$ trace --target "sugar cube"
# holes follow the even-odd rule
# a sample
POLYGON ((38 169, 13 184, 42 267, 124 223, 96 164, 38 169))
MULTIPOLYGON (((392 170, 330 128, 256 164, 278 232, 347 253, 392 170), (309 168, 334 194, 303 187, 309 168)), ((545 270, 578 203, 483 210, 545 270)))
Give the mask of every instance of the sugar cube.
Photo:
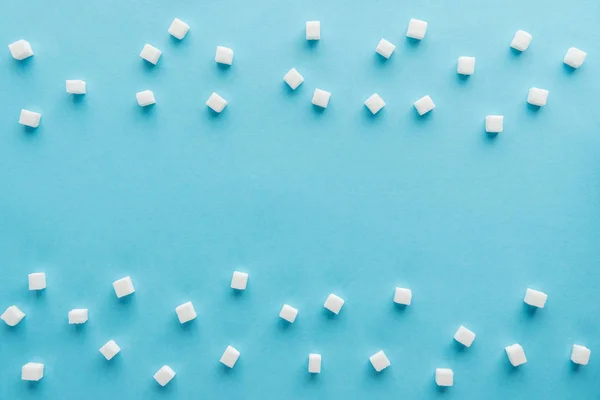
POLYGON ((284 304, 280 312, 279 316, 283 319, 291 323, 293 323, 294 322, 296 318, 299 310, 286 304, 284 304))
POLYGON ((571 357, 571 361, 576 364, 583 365, 587 365, 589 362, 591 351, 590 349, 584 346, 575 344, 573 347, 571 357))
POLYGON ((340 297, 334 294, 330 294, 327 298, 324 304, 324 307, 335 314, 339 314, 339 313, 341 309, 344 304, 344 300, 340 297))
POLYGON ((564 63, 575 69, 579 68, 584 62, 588 53, 576 48, 572 47, 568 49, 568 50, 564 58, 564 63))
POLYGON ((68 320, 69 324, 82 324, 87 322, 88 320, 88 309, 74 309, 68 312, 68 320))
POLYGON ((543 292, 527 288, 524 300, 525 303, 531 306, 540 308, 544 308, 548 296, 543 292))
POLYGON ((419 40, 423 39, 426 33, 427 26, 427 22, 422 20, 414 19, 410 19, 408 29, 406 35, 407 37, 419 40))
POLYGON ((306 40, 320 40, 320 21, 307 21, 306 24, 306 40))
POLYGON ((180 323, 183 324, 190 321, 195 319, 197 316, 193 305, 191 301, 178 305, 175 310, 180 323))
POLYGON ((321 371, 321 354, 309 354, 308 372, 311 373, 320 373, 321 371))
POLYGON ((20 114, 19 123, 20 124, 34 128, 36 128, 40 125, 41 114, 39 113, 23 109, 22 109, 20 114))
POLYGON ((366 107, 370 110, 373 115, 377 114, 382 108, 386 105, 384 100, 376 93, 375 93, 369 97, 364 103, 366 107))
POLYGON ((46 288, 46 274, 41 272, 37 272, 39 273, 32 273, 28 275, 29 290, 31 291, 36 290, 41 290, 46 288))
POLYGON ((21 311, 18 307, 13 305, 8 307, 5 311, 0 317, 7 325, 12 327, 17 325, 25 316, 25 313, 21 311))
POLYGON ((147 90, 140 92, 136 93, 136 97, 137 101, 140 106, 144 107, 155 104, 156 100, 153 91, 149 90, 147 90))
POLYGON ((32 56, 34 53, 30 44, 28 41, 22 39, 12 43, 8 46, 11 54, 14 59, 18 60, 22 60, 32 56))
POLYGON ((22 366, 22 370, 21 379, 27 381, 38 381, 43 378, 44 368, 44 364, 42 363, 29 362, 22 366))
POLYGON ((511 364, 515 367, 523 364, 527 362, 527 360, 523 348, 520 344, 513 344, 505 348, 508 358, 511 364))
POLYGON ((485 121, 485 126, 486 132, 491 133, 499 133, 503 131, 503 120, 504 116, 496 115, 487 115, 485 121))
POLYGON ((117 280, 113 282, 113 287, 118 298, 123 298, 121 297, 127 296, 135 292, 135 291, 130 275, 125 277, 117 280))
POLYGON ((213 92, 210 96, 206 102, 206 105, 213 110, 213 111, 217 113, 221 113, 227 104, 228 104, 227 101, 215 92, 213 92))
POLYGON ((228 345, 222 356, 220 360, 220 362, 230 368, 233 368, 237 361, 240 355, 240 352, 233 347, 228 345))
POLYGON ((140 54, 140 58, 141 57, 145 60, 154 65, 156 65, 162 53, 162 51, 155 47, 149 44, 145 44, 140 54))
POLYGON ((466 347, 470 347, 473 342, 475 338, 475 333, 465 327, 461 325, 456 332, 453 339, 460 343, 466 347))
POLYGON ((475 65, 475 57, 466 56, 462 56, 458 58, 458 65, 457 70, 458 74, 465 75, 471 75, 474 73, 475 65))
POLYGON ((305 81, 302 75, 294 68, 293 68, 283 77, 284 81, 288 84, 291 89, 294 90, 301 84, 305 81))
POLYGON ((532 35, 522 30, 518 30, 515 34, 510 45, 513 48, 519 51, 524 51, 528 48, 530 44, 532 39, 532 35))
POLYGON ((117 343, 113 340, 109 340, 107 343, 102 346, 99 350, 102 355, 107 359, 105 360, 110 360, 119 353, 121 349, 120 348, 117 343))
POLYGON ((170 367, 167 365, 163 365, 153 376, 159 385, 164 387, 166 385, 174 378, 176 374, 174 370, 170 367))
POLYGON ((327 108, 331 95, 331 93, 320 89, 315 89, 312 100, 312 104, 313 104, 319 107, 326 108, 327 108))
POLYGON ((548 90, 533 87, 529 89, 528 95, 527 102, 533 105, 541 107, 546 105, 549 92, 548 90))
POLYGON ((218 63, 228 65, 232 65, 233 57, 233 50, 229 48, 221 46, 217 46, 216 50, 215 61, 218 63))
POLYGON ((435 108, 435 105, 433 101, 430 96, 427 95, 414 102, 414 105, 417 111, 421 116, 427 113, 435 108))
POLYGON ((435 374, 435 380, 437 385, 443 387, 448 387, 453 386, 453 371, 452 369, 444 368, 437 368, 435 374))
POLYGON ((382 349, 374 354, 370 357, 370 361, 376 371, 376 372, 380 372, 391 365, 390 361, 389 360, 386 356, 382 349))
POLYGON ((248 274, 243 272, 235 271, 234 272, 232 278, 231 284, 231 288, 238 290, 245 290, 247 286, 248 276, 248 274))
POLYGON ((66 80, 66 92, 70 94, 76 94, 80 95, 86 93, 86 82, 82 80, 66 80))
POLYGON ((181 40, 185 37, 188 32, 190 28, 190 26, 184 22, 177 18, 175 18, 169 28, 167 32, 177 39, 181 40))
POLYGON ((412 293, 411 289, 405 288, 396 287, 395 289, 394 298, 394 302, 398 304, 405 305, 410 305, 411 303, 412 297, 412 293))
POLYGON ((396 47, 395 45, 385 39, 382 38, 378 44, 376 48, 376 52, 383 57, 387 59, 389 59, 396 47))

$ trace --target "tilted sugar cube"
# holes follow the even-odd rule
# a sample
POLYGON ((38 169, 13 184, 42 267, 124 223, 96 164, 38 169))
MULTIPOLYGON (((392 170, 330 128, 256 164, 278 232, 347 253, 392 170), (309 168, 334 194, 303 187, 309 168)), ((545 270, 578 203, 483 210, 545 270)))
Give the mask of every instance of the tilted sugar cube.
POLYGON ((155 373, 153 377, 159 385, 164 387, 166 385, 174 378, 176 374, 174 370, 170 367, 168 365, 164 365, 155 373))
POLYGON ((407 37, 419 40, 422 40, 425 36, 427 28, 427 22, 422 20, 414 19, 410 19, 409 24, 406 35, 407 37))
POLYGON ((311 373, 320 373, 321 371, 321 354, 309 354, 308 372, 311 373))
POLYGON ((431 98, 431 97, 427 95, 414 102, 414 106, 419 114, 421 116, 427 113, 435 108, 435 104, 431 98))
POLYGON ((531 306, 540 308, 544 308, 548 296, 543 292, 527 288, 524 300, 525 303, 531 306))
POLYGON ((293 68, 283 77, 284 81, 288 84, 291 89, 294 90, 301 84, 305 81, 302 75, 294 68, 293 68))
POLYGON ((340 297, 334 294, 330 294, 327 298, 324 304, 324 307, 330 311, 337 315, 340 311, 345 301, 340 297))
POLYGON ((135 291, 130 275, 125 277, 117 280, 113 282, 113 287, 115 291, 116 297, 121 298, 127 296, 135 292, 135 291))
POLYGON ((503 131, 503 120, 504 116, 496 115, 487 115, 485 121, 485 126, 486 132, 491 133, 499 133, 503 131))
POLYGON ((475 57, 464 56, 460 56, 458 60, 458 65, 457 70, 458 74, 465 75, 471 75, 474 73, 475 65, 475 57))
POLYGON ((320 21, 307 21, 306 24, 306 40, 320 40, 320 21))
POLYGON ((240 355, 240 352, 233 347, 228 345, 222 356, 220 360, 220 362, 230 368, 233 368, 237 361, 240 355))
POLYGON ((515 34, 510 45, 513 48, 519 51, 524 51, 528 48, 530 44, 532 39, 532 35, 522 30, 518 30, 515 34))
POLYGON ((113 340, 109 340, 107 343, 102 346, 99 350, 102 355, 107 359, 105 360, 110 360, 119 353, 121 349, 120 348, 117 343, 113 340))
POLYGON ((576 48, 572 47, 568 49, 568 50, 564 58, 564 63, 571 67, 576 69, 580 67, 584 62, 588 53, 576 48))
POLYGON ((298 309, 297 309, 286 304, 284 304, 280 312, 279 316, 283 319, 291 323, 293 323, 295 320, 298 314, 298 309))
POLYGON ((523 364, 527 362, 526 356, 522 346, 519 344, 513 344, 505 348, 506 353, 511 364, 515 367, 523 364))
POLYGON ((221 46, 217 46, 216 50, 215 61, 218 63, 228 65, 232 65, 233 57, 234 54, 232 49, 225 47, 221 46))
POLYGON ((390 361, 389 360, 382 349, 374 354, 370 357, 370 361, 374 368, 377 372, 380 372, 391 365, 390 361))
POLYGON ((41 114, 39 113, 23 109, 22 109, 20 114, 19 123, 20 124, 31 127, 32 128, 36 128, 40 125, 41 114))
POLYGON ((589 362, 591 351, 590 349, 584 346, 574 344, 571 355, 571 361, 576 364, 583 365, 587 365, 589 362))
POLYGON ((227 101, 215 92, 213 92, 210 96, 206 102, 206 105, 210 108, 215 112, 220 114, 228 103, 227 101))
POLYGON ((22 370, 21 379, 27 381, 38 381, 43 378, 44 368, 44 363, 29 362, 22 366, 22 370))
POLYGON ((231 282, 231 288, 238 290, 245 290, 247 286, 248 276, 248 274, 243 272, 235 271, 234 271, 231 282))
POLYGON ((197 316, 193 305, 191 301, 178 305, 175 310, 180 323, 183 324, 190 321, 195 319, 197 316))
POLYGON ((454 336, 454 340, 455 340, 460 343, 466 347, 470 347, 473 342, 475 338, 475 333, 465 327, 461 325, 458 329, 454 336))
POLYGON ((42 290, 46 288, 46 274, 41 272, 37 272, 39 273, 32 273, 28 275, 29 290, 31 291, 36 290, 42 290))
POLYGON ((383 57, 387 59, 389 59, 396 47, 395 45, 385 39, 382 38, 378 44, 376 48, 376 52, 383 57))
POLYGON ((312 104, 313 104, 319 107, 326 108, 327 108, 331 95, 331 93, 320 89, 315 89, 312 100, 312 104))
POLYGON ((74 309, 68 312, 68 320, 69 324, 82 324, 87 322, 88 320, 88 309, 74 309))
POLYGON ((78 94, 78 95, 87 93, 86 92, 86 82, 82 80, 66 80, 66 92, 70 94, 78 94))
POLYGON ((177 18, 175 18, 169 28, 167 32, 177 39, 181 40, 185 37, 188 32, 190 28, 190 26, 184 22, 177 18))
POLYGON ((141 57, 145 60, 154 65, 156 65, 162 53, 162 51, 155 47, 149 44, 145 44, 140 54, 140 58, 141 57))
POLYGON ((398 304, 405 305, 410 305, 412 300, 412 293, 411 289, 406 288, 402 288, 396 287, 395 289, 394 298, 394 302, 398 304))
POLYGON ((18 307, 13 305, 8 307, 5 311, 0 317, 8 326, 14 327, 25 317, 25 313, 21 311, 18 307))
POLYGON ((548 90, 533 87, 529 89, 527 101, 530 104, 541 107, 546 105, 549 92, 548 90))
POLYGON ((443 387, 448 387, 453 386, 453 371, 452 369, 444 368, 437 368, 435 374, 435 380, 437 385, 443 387))
POLYGON ((34 53, 30 44, 28 41, 22 39, 12 43, 8 46, 11 54, 13 58, 17 60, 21 60, 25 59, 34 55, 34 53))
POLYGON ((155 104, 156 100, 153 91, 149 90, 147 90, 140 92, 136 93, 136 97, 137 101, 140 106, 144 107, 155 104))
POLYGON ((376 93, 375 93, 369 97, 364 103, 366 107, 370 110, 373 115, 377 114, 382 108, 386 105, 384 100, 376 93))

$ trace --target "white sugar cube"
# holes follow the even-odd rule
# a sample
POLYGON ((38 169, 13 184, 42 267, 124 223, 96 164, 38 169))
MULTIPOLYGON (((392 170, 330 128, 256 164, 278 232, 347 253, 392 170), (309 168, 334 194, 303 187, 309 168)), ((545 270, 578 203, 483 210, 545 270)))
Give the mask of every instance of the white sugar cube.
POLYGON ((119 353, 121 349, 120 348, 117 343, 113 340, 109 340, 107 343, 102 346, 99 350, 102 355, 107 359, 105 360, 110 360, 119 353))
POLYGON ((330 294, 327 298, 324 304, 324 307, 335 314, 338 314, 344 304, 344 300, 340 297, 334 294, 330 294))
POLYGON ((549 92, 548 90, 533 87, 529 89, 528 95, 527 102, 533 105, 541 107, 546 105, 549 92))
POLYGON ((0 317, 7 325, 12 327, 17 325, 26 315, 17 307, 13 305, 8 307, 5 311, 0 317))
POLYGON ((188 32, 190 28, 190 26, 184 22, 177 18, 175 18, 170 26, 168 30, 168 33, 172 35, 174 37, 180 40, 184 38, 188 32))
POLYGON ((376 52, 383 57, 387 59, 389 59, 396 47, 395 45, 385 39, 382 38, 378 44, 376 48, 376 52))
POLYGON ((29 290, 41 290, 46 288, 46 274, 41 272, 37 272, 39 273, 32 273, 28 275, 29 290))
POLYGON ((233 347, 232 346, 228 346, 224 352, 220 360, 220 362, 230 368, 233 368, 237 361, 240 355, 240 352, 233 347))
POLYGON ((435 380, 437 385, 443 387, 448 387, 453 386, 453 371, 452 369, 444 368, 437 368, 435 374, 435 380))
POLYGON ((174 370, 170 367, 168 365, 164 365, 155 373, 153 377, 159 385, 164 387, 166 385, 174 378, 176 374, 174 370))
POLYGON ((527 288, 525 296, 524 301, 528 305, 540 308, 544 308, 548 296, 543 292, 527 288))
POLYGON ((147 90, 140 92, 136 93, 136 97, 137 101, 140 106, 144 107, 155 104, 156 100, 154 94, 151 90, 147 90))
POLYGON ((313 353, 309 354, 308 372, 311 373, 320 373, 321 371, 321 354, 311 354, 313 353))
POLYGON ((365 106, 370 110, 372 114, 376 114, 386 105, 384 100, 376 93, 375 93, 369 97, 364 103, 365 106))
POLYGON ((135 291, 130 275, 120 279, 113 282, 113 287, 118 298, 123 298, 121 297, 127 296, 135 292, 135 291))
POLYGON ((485 126, 486 132, 491 133, 499 133, 503 131, 503 120, 504 116, 496 115, 487 115, 485 121, 485 126))
POLYGON ((23 109, 22 109, 20 114, 19 123, 20 124, 34 128, 36 128, 40 125, 41 114, 39 113, 23 109))
POLYGON ((302 75, 294 68, 293 68, 283 77, 284 81, 288 84, 291 89, 294 90, 301 84, 305 81, 302 75))
POLYGON ((458 74, 465 75, 471 75, 474 73, 475 65, 475 57, 465 56, 461 56, 458 60, 458 65, 457 70, 458 74))
POLYGON ((394 298, 394 302, 398 304, 405 305, 410 305, 412 300, 412 293, 411 289, 406 288, 402 288, 396 287, 395 289, 394 298))
POLYGON ((34 55, 34 53, 30 44, 28 41, 22 39, 12 43, 8 46, 11 54, 14 59, 18 60, 22 60, 34 55))
POLYGON ((576 364, 583 365, 587 365, 589 362, 591 351, 590 349, 584 346, 575 344, 573 347, 571 357, 571 361, 576 364))
POLYGON ((232 278, 231 284, 231 288, 238 290, 245 290, 247 286, 248 276, 248 274, 243 272, 235 271, 234 272, 232 278))
POLYGON ((527 362, 527 360, 523 349, 521 345, 517 344, 513 344, 505 348, 508 358, 511 364, 515 367, 523 364, 527 362))
POLYGON ((195 319, 197 316, 193 305, 191 301, 178 305, 175 310, 180 323, 183 324, 190 321, 195 319))
POLYGON ((155 47, 149 44, 145 44, 140 54, 140 58, 141 57, 145 60, 154 65, 156 65, 162 53, 162 51, 155 47))
POLYGON ((414 19, 410 19, 408 29, 406 35, 407 37, 419 40, 422 40, 425 36, 427 28, 427 22, 422 20, 414 19))
POLYGON ((222 112, 226 105, 228 104, 227 101, 215 92, 213 92, 210 96, 206 102, 206 105, 211 108, 214 112, 218 113, 222 112))
POLYGON ((419 114, 421 116, 427 113, 435 108, 435 104, 431 98, 431 97, 427 95, 414 102, 414 106, 419 114))
POLYGON ((68 323, 71 324, 82 324, 87 322, 88 320, 88 309, 74 309, 68 312, 68 323))
POLYGON ((331 93, 320 89, 315 89, 312 100, 312 104, 313 104, 320 107, 325 108, 327 107, 331 96, 331 93))
POLYGON ((320 21, 307 21, 306 24, 306 40, 320 40, 320 21))
POLYGON ((232 65, 233 57, 233 50, 229 48, 221 46, 217 46, 216 50, 215 61, 218 63, 228 65, 232 65))
POLYGON ((78 95, 87 93, 86 92, 86 82, 82 80, 66 80, 66 92, 70 94, 78 94, 78 95))
POLYGON ((453 339, 460 343, 466 347, 470 347, 473 342, 475 338, 475 333, 465 327, 461 325, 456 332, 453 339))
POLYGON ((586 58, 587 53, 579 49, 573 47, 569 48, 564 58, 564 63, 574 68, 579 68, 584 62, 586 58))
POLYGON ((389 360, 386 356, 382 349, 374 354, 370 357, 370 361, 374 368, 377 372, 380 372, 391 365, 391 364, 389 360))
POLYGON ((528 48, 530 44, 532 39, 532 35, 522 30, 518 30, 515 34, 510 45, 513 48, 519 51, 524 51, 528 48))
POLYGON ((298 309, 297 309, 286 304, 284 304, 280 312, 279 316, 283 319, 291 323, 293 323, 295 320, 298 314, 298 309))
POLYGON ((27 381, 38 381, 43 378, 44 368, 44 364, 42 363, 29 362, 22 366, 22 370, 21 379, 27 381))

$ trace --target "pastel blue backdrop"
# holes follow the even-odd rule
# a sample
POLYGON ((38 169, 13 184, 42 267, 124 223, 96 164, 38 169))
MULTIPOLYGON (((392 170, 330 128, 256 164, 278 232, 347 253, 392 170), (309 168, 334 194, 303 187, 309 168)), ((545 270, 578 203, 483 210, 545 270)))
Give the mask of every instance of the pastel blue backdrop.
POLYGON ((5 48, 0 65, 0 309, 16 304, 28 314, 16 329, 0 326, 0 399, 386 399, 591 399, 600 396, 600 139, 598 119, 600 32, 600 2, 592 0, 395 1, 153 0, 30 1, 4 0, 0 6, 0 42, 6 45, 23 37, 31 42, 36 56, 17 63, 5 48), (20 366, 35 359, 46 363, 45 377, 35 386, 20 380, 20 366), (521 301, 527 286, 549 293, 545 309, 530 313, 521 301), (137 293, 125 302, 116 300, 111 282, 131 274, 137 293), (411 16, 430 22, 423 42, 411 43, 404 36, 411 16), (523 345, 529 362, 516 370, 509 365, 503 348, 517 341, 523 345), (537 112, 526 104, 527 91, 532 85, 550 90, 548 105, 537 112), (571 45, 590 53, 582 68, 571 72, 561 61, 571 45), (574 342, 592 348, 590 365, 574 369, 569 359, 574 342), (199 318, 185 327, 177 323, 174 307, 191 299, 199 318), (531 48, 518 56, 508 45, 518 28, 533 33, 531 48), (455 371, 455 386, 442 392, 434 385, 434 369, 447 366, 455 371), (462 351, 451 339, 461 323, 477 333, 473 347, 462 351), (463 54, 477 57, 475 75, 465 80, 456 75, 456 59, 463 54), (20 108, 42 112, 41 126, 33 132, 17 124, 20 108), (485 115, 505 114, 505 131, 493 139, 484 133, 485 115), (27 273, 40 270, 48 274, 48 289, 40 294, 27 291, 27 273), (331 291, 347 299, 340 315, 332 319, 323 309, 323 301, 331 291), (175 16, 191 24, 191 31, 181 43, 171 38, 166 30, 175 16), (394 286, 412 287, 414 304, 404 310, 393 306, 394 286), (236 296, 228 286, 234 269, 250 272, 248 290, 236 296), (90 321, 80 329, 67 324, 67 310, 82 307, 90 308, 90 321), (79 100, 65 94, 65 79, 86 79, 89 93, 79 100), (217 362, 229 343, 242 351, 238 364, 230 372, 217 362), (222 115, 214 116, 203 104, 214 90, 230 101, 222 115), (305 20, 322 21, 322 40, 311 47, 304 39, 305 20), (375 374, 367 358, 382 348, 393 364, 385 373, 375 374), (220 69, 213 60, 216 45, 234 48, 233 67, 220 69), (164 51, 156 68, 148 65, 137 55, 146 42, 164 51), (309 102, 316 87, 333 92, 328 109, 319 113, 309 102), (411 103, 429 93, 438 107, 425 118, 418 117, 411 103), (388 102, 385 110, 373 118, 362 104, 375 91, 388 102), (168 386, 161 389, 151 377, 165 363, 178 373, 168 386), (390 61, 382 61, 373 50, 382 36, 398 46, 390 61), (281 80, 292 66, 303 74, 306 82, 294 93, 281 80), (296 323, 287 327, 277 316, 284 301, 300 309, 296 323), (123 350, 112 362, 105 362, 97 348, 114 338, 123 350), (157 106, 141 110, 134 93, 147 89, 155 91, 157 106), (319 376, 308 376, 308 353, 323 353, 323 370, 319 376))

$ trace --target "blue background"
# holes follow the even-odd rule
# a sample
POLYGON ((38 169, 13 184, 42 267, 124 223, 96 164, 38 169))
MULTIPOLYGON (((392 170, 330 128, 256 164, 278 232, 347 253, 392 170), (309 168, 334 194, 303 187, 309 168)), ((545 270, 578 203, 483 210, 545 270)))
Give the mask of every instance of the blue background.
POLYGON ((4 0, 0 8, 0 42, 7 44, 22 38, 30 40, 36 55, 26 62, 15 62, 5 48, 0 64, 0 309, 16 303, 28 315, 16 329, 0 326, 0 398, 5 399, 357 399, 365 398, 456 399, 592 399, 600 395, 600 289, 600 140, 598 118, 600 31, 597 24, 600 3, 592 0, 562 1, 481 0, 400 2, 387 0, 365 2, 245 0, 173 1, 63 0, 59 2, 4 0), (46 363, 45 378, 36 386, 20 381, 20 366, 36 359, 46 363), (543 290, 550 295, 545 309, 531 314, 521 302, 527 287, 543 290), (509 365, 503 348, 517 341, 523 345, 530 362, 515 370, 509 365), (425 39, 416 45, 404 37, 411 16, 430 22, 425 39), (117 301, 111 282, 131 274, 137 293, 127 301, 117 301), (548 105, 537 112, 526 104, 527 91, 532 85, 550 90, 548 105), (592 348, 591 364, 576 370, 568 359, 574 342, 592 348), (583 67, 573 73, 561 60, 571 45, 590 53, 583 67), (40 129, 29 131, 16 123, 21 107, 43 113, 40 129), (433 382, 436 367, 454 368, 456 386, 440 392, 433 382), (191 299, 199 315, 193 323, 180 327, 173 309, 191 299), (504 132, 493 139, 483 132, 486 114, 505 114, 504 132), (461 323, 477 333, 473 347, 463 351, 451 339, 461 323), (532 45, 519 56, 508 45, 518 28, 533 33, 532 45), (476 73, 467 80, 456 76, 456 59, 462 55, 476 56, 476 73), (331 291, 347 299, 339 317, 330 318, 321 305, 331 291), (236 296, 228 286, 234 269, 250 272, 248 291, 236 296), (86 79, 89 93, 79 101, 65 94, 65 79, 86 79), (27 291, 27 273, 46 271, 49 288, 42 294, 27 291), (232 68, 219 68, 213 60, 216 45, 233 47, 235 55, 232 68), (413 289, 413 305, 402 311, 391 300, 396 285, 413 289), (90 308, 90 321, 80 329, 67 324, 67 311, 78 307, 90 308), (304 40, 304 22, 322 20, 322 40, 312 47, 304 40), (145 42, 164 50, 157 67, 149 67, 138 55, 145 42), (172 39, 166 30, 175 16, 192 25, 182 43, 172 39), (225 111, 216 117, 203 104, 214 90, 230 101, 225 111), (239 361, 231 372, 217 362, 229 343, 242 351, 239 361), (328 109, 319 113, 309 102, 316 87, 333 92, 328 109), (151 376, 165 363, 178 373, 169 386, 160 389, 151 376), (382 348, 393 364, 377 376, 367 358, 382 348), (382 61, 373 51, 382 36, 398 46, 390 61, 382 61), (292 93, 281 79, 292 66, 305 76, 305 83, 292 93), (420 119, 411 103, 429 93, 438 107, 420 119), (287 327, 277 316, 284 301, 300 309, 296 323, 287 327), (97 348, 114 338, 123 350, 112 362, 105 362, 97 348), (388 106, 373 118, 362 103, 376 91, 388 106), (323 373, 312 377, 306 372, 309 352, 323 353, 323 373), (153 89, 158 103, 148 110, 137 107, 135 92, 153 89))

